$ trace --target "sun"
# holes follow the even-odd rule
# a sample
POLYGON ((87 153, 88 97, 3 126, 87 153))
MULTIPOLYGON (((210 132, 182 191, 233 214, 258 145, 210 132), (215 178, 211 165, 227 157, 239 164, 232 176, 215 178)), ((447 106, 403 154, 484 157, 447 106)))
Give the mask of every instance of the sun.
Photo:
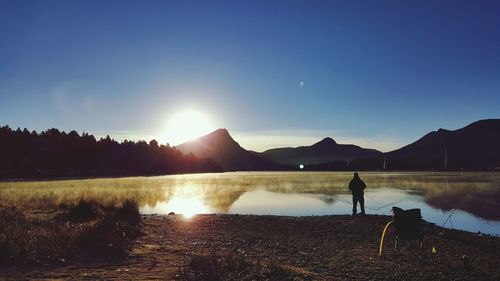
POLYGON ((162 137, 164 141, 174 146, 199 137, 209 133, 216 129, 211 119, 201 111, 193 109, 186 109, 188 110, 179 111, 169 118, 162 137))

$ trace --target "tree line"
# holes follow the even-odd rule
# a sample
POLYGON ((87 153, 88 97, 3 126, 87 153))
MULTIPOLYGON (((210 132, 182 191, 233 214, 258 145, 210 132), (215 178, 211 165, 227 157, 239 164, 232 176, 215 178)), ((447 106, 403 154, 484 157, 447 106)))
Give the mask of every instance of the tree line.
POLYGON ((191 154, 185 155, 172 146, 160 144, 155 139, 148 143, 142 140, 137 142, 125 140, 120 143, 108 136, 97 140, 94 136, 84 132, 80 136, 75 130, 68 133, 54 128, 39 132, 19 129, 14 130, 7 126, 2 126, 0 130, 0 179, 9 179, 76 177, 132 176, 145 175, 158 175, 182 173, 215 172, 223 170, 211 159, 201 159, 191 154))

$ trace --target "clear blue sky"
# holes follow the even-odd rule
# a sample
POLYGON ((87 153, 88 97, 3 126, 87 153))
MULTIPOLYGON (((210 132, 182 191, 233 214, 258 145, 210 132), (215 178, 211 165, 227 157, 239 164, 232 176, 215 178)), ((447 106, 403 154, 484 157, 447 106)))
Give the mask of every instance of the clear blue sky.
POLYGON ((247 148, 261 150, 270 145, 299 145, 327 135, 342 141, 355 141, 365 146, 387 150, 412 141, 431 130, 441 128, 456 129, 479 119, 500 117, 500 1, 184 1, 0 1, 0 124, 39 130, 55 127, 99 134, 124 135, 148 138, 155 136, 172 113, 184 107, 196 107, 214 119, 218 127, 227 127, 247 148))

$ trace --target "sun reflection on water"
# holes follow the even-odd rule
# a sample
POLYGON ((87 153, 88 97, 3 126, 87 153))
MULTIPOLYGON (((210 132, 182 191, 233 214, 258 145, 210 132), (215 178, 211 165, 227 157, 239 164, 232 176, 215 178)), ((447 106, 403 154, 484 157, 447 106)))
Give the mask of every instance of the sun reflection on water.
POLYGON ((191 218, 197 214, 203 214, 210 213, 210 209, 204 202, 201 197, 197 196, 180 195, 172 197, 169 201, 165 202, 160 202, 153 206, 146 205, 141 208, 141 213, 150 214, 168 214, 172 212, 176 214, 182 214, 186 218, 191 218))

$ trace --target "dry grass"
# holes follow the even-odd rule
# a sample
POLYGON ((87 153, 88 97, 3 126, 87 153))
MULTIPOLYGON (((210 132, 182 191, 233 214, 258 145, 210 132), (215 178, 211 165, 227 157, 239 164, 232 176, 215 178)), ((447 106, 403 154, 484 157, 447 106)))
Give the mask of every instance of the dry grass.
POLYGON ((0 265, 14 265, 59 264, 77 260, 82 261, 98 258, 119 258, 123 256, 133 241, 140 233, 141 218, 138 211, 138 207, 136 201, 125 201, 121 206, 103 206, 94 201, 81 201, 75 205, 62 207, 62 212, 57 215, 47 217, 27 216, 22 212, 14 208, 0 208, 0 265))
POLYGON ((48 261, 61 261, 64 257, 68 255, 65 243, 70 237, 69 233, 62 231, 62 227, 51 221, 29 219, 22 213, 14 208, 0 209, 0 264, 21 263, 38 263, 48 261))

